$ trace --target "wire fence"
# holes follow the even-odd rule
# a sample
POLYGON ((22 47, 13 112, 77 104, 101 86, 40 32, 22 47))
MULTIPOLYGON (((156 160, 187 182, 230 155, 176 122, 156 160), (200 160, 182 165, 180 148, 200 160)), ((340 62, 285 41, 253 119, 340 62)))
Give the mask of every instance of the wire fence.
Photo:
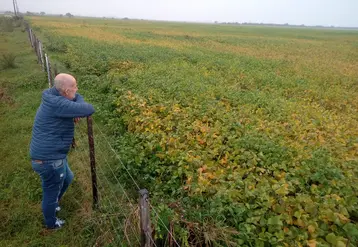
MULTIPOLYGON (((88 181, 83 181, 85 193, 90 193, 92 188, 92 206, 93 210, 83 209, 91 212, 91 221, 98 228, 100 233, 95 245, 96 246, 111 244, 115 246, 143 246, 147 247, 156 246, 173 246, 181 246, 175 238, 172 225, 167 226, 161 218, 157 209, 150 203, 148 191, 140 187, 128 168, 116 151, 113 147, 109 138, 93 118, 89 117, 87 120, 87 126, 81 121, 76 126, 75 140, 72 145, 72 156, 82 177, 88 178, 88 181), (155 240, 155 235, 152 230, 151 212, 159 224, 167 231, 168 241, 164 244, 155 240), (120 168, 124 168, 131 184, 125 184, 120 174, 120 168), (128 186, 139 192, 137 198, 128 193, 128 186), (101 154, 96 156, 96 153, 101 154)), ((49 56, 42 42, 37 37, 26 20, 24 23, 30 43, 37 56, 37 61, 41 66, 42 70, 47 73, 48 87, 53 87, 54 77, 59 73, 55 64, 53 73, 49 56)), ((74 201, 78 206, 83 207, 84 203, 74 198, 74 201)))

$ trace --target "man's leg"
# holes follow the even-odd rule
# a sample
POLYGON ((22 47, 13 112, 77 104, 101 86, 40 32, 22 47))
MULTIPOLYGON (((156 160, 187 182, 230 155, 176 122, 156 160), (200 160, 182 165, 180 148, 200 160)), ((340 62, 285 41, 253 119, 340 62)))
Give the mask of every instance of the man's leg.
POLYGON ((58 197, 64 182, 65 168, 63 160, 56 160, 54 161, 46 161, 42 163, 37 162, 33 161, 32 164, 33 169, 41 176, 43 192, 42 209, 45 220, 46 228, 54 228, 56 221, 56 216, 55 209, 57 205, 58 201, 58 197))
POLYGON ((74 175, 70 168, 68 163, 67 158, 64 160, 65 166, 65 177, 64 182, 59 195, 58 199, 60 202, 60 200, 67 189, 72 182, 74 177, 74 175))

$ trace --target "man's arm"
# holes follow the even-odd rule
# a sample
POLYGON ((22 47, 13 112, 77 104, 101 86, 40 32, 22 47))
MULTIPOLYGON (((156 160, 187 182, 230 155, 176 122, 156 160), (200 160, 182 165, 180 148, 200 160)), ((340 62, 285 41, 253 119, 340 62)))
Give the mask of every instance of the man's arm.
POLYGON ((84 99, 80 94, 76 93, 75 96, 74 100, 72 101, 79 103, 85 103, 84 99))
POLYGON ((59 102, 59 106, 57 108, 54 113, 57 117, 67 118, 71 118, 84 117, 92 115, 95 111, 93 106, 83 101, 83 99, 81 96, 83 103, 75 102, 65 99, 64 99, 59 102))

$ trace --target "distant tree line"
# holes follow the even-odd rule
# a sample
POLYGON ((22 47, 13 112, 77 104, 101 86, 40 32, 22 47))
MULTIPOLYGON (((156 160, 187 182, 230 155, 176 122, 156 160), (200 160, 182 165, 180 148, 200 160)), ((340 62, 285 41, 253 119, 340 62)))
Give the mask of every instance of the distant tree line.
MULTIPOLYGON (((61 17, 65 16, 71 18, 75 16, 70 13, 66 13, 65 15, 61 14, 47 14, 43 11, 39 12, 32 12, 28 11, 25 13, 20 13, 20 14, 28 16, 46 16, 44 15, 57 16, 61 17)), ((14 12, 10 11, 5 11, 4 14, 13 15, 14 15, 14 12)))
POLYGON ((236 25, 244 25, 261 26, 279 26, 296 27, 312 27, 325 28, 329 27, 330 28, 335 28, 335 26, 329 26, 317 25, 311 26, 307 25, 307 26, 303 24, 299 25, 291 24, 287 23, 283 24, 271 23, 263 23, 245 22, 241 23, 237 22, 221 22, 215 21, 215 24, 219 24, 236 25))

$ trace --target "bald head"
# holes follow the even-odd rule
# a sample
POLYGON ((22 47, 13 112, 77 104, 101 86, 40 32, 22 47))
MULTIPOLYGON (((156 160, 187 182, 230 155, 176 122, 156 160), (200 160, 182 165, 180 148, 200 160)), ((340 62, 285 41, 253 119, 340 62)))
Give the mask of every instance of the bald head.
POLYGON ((72 85, 76 83, 76 81, 74 77, 73 76, 69 74, 61 73, 56 76, 54 80, 54 85, 57 90, 61 93, 65 92, 66 88, 71 87, 72 85))
POLYGON ((56 76, 54 80, 54 84, 55 88, 59 91, 61 95, 71 100, 74 99, 75 95, 75 94, 77 91, 77 84, 76 80, 73 76, 69 74, 61 73, 56 76))

